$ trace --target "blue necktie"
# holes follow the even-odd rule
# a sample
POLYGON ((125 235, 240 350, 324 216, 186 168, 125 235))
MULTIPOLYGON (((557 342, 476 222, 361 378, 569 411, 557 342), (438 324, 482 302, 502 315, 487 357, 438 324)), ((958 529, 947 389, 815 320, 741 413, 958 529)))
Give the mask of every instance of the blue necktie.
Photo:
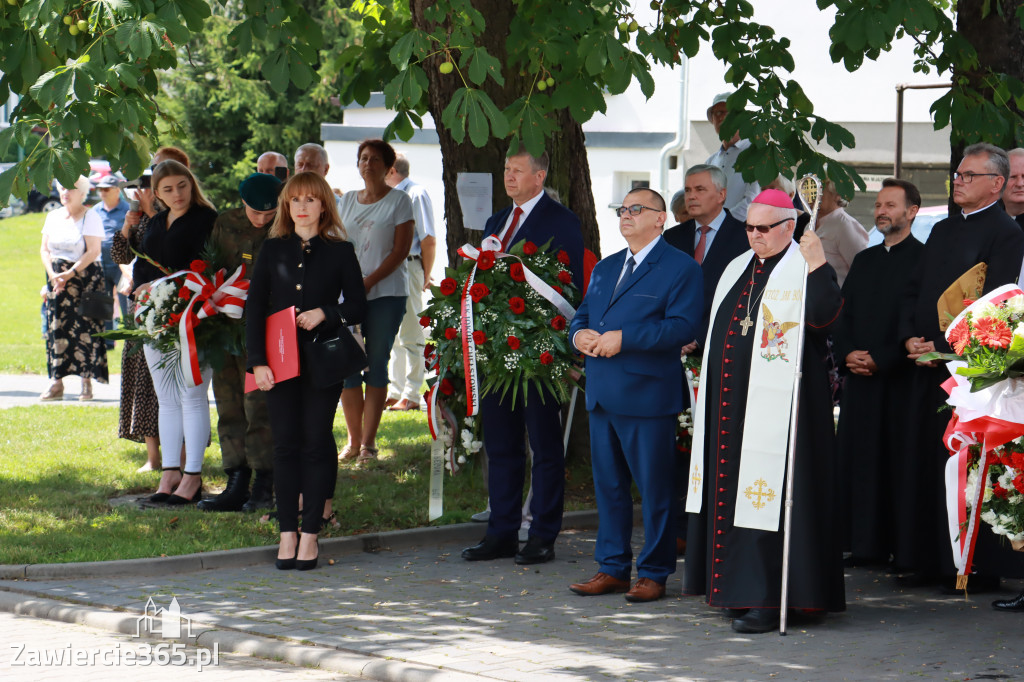
POLYGON ((632 255, 628 255, 626 261, 626 266, 624 272, 618 281, 613 292, 612 301, 616 298, 619 292, 631 276, 634 270, 635 262, 632 255))

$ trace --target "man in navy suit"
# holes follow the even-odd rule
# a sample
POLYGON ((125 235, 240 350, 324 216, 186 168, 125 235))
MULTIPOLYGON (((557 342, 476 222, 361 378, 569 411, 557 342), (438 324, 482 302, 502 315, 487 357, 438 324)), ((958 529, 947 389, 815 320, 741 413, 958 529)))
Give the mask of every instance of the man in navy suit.
POLYGON ((686 207, 691 219, 665 231, 664 238, 671 245, 694 258, 701 267, 704 284, 704 306, 700 329, 684 350, 692 354, 703 345, 708 327, 713 297, 718 281, 727 265, 735 258, 749 249, 743 222, 733 217, 724 207, 727 192, 726 176, 720 167, 700 163, 690 168, 686 172, 684 188, 686 207))
POLYGON ((691 257, 669 246, 661 235, 667 216, 663 197, 651 190, 643 188, 629 192, 619 210, 620 230, 629 247, 599 262, 593 271, 589 288, 569 329, 573 347, 586 355, 586 406, 590 414, 593 477, 600 521, 595 552, 600 571, 588 581, 569 586, 576 594, 591 595, 626 592, 626 600, 644 602, 664 597, 666 579, 676 568, 674 496, 676 418, 683 408, 681 347, 696 336, 703 308, 703 283, 700 268, 691 257), (638 580, 630 589, 632 514, 631 479, 636 482, 642 499, 645 544, 636 561, 638 580))
MULTIPOLYGON (((479 543, 462 551, 462 558, 471 561, 515 557, 516 564, 535 564, 554 559, 553 546, 562 522, 565 471, 560 405, 550 393, 532 388, 513 405, 511 397, 492 394, 480 398, 480 411, 488 460, 488 489, 491 509, 485 538, 479 543), (525 547, 519 548, 518 533, 521 523, 526 458, 524 432, 528 432, 533 455, 531 513, 533 517, 525 547)), ((504 186, 514 205, 490 217, 485 226, 484 237, 493 235, 502 241, 502 250, 507 251, 515 243, 526 240, 541 247, 549 241, 552 254, 564 249, 568 254, 574 283, 582 292, 583 274, 583 243, 579 219, 569 209, 548 197, 543 188, 549 162, 546 152, 539 159, 522 151, 505 159, 504 186)))
MULTIPOLYGON (((735 258, 749 249, 744 223, 734 218, 724 207, 727 196, 727 176, 719 166, 700 164, 687 169, 684 185, 686 209, 691 219, 665 231, 664 238, 672 246, 695 258, 702 271, 704 287, 704 306, 700 325, 696 335, 683 348, 684 353, 700 358, 708 329, 714 293, 725 267, 735 258)), ((677 555, 685 554, 688 520, 684 511, 688 478, 688 453, 680 453, 682 465, 677 468, 678 479, 677 555)), ((683 408, 690 405, 692 396, 688 395, 683 408)))

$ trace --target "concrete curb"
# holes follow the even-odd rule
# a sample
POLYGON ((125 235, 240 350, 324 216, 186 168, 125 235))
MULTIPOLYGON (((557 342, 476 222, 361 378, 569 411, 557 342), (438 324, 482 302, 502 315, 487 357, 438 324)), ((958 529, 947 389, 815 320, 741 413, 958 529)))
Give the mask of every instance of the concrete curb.
MULTIPOLYGON (((194 646, 211 649, 216 645, 221 652, 241 654, 271 660, 281 660, 293 665, 311 667, 388 682, 431 680, 443 673, 445 680, 460 682, 478 681, 480 676, 394 659, 386 659, 360 653, 329 648, 294 644, 258 635, 233 630, 219 629, 199 623, 193 623, 193 629, 200 632, 194 639, 194 646)), ((104 631, 133 635, 137 632, 139 615, 69 605, 58 601, 0 590, 0 610, 18 615, 84 625, 104 631)))
MULTIPOLYGON (((97 578, 119 576, 145 576, 184 573, 226 568, 238 568, 272 562, 276 556, 276 545, 190 554, 179 556, 61 564, 29 564, 0 566, 0 580, 97 578)), ((464 523, 437 527, 425 527, 328 539, 320 541, 321 558, 328 559, 368 552, 406 549, 429 545, 438 545, 461 542, 470 543, 480 540, 487 526, 480 523, 464 523)), ((562 530, 586 530, 598 528, 598 515, 596 509, 564 513, 562 530)))

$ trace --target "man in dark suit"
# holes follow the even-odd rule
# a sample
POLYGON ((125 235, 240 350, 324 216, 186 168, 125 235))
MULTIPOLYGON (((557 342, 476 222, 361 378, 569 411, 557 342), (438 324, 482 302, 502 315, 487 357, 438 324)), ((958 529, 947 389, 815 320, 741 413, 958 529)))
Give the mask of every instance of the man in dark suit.
POLYGON ((676 416, 683 409, 682 368, 679 358, 681 346, 696 335, 703 308, 703 281, 695 260, 668 245, 661 235, 667 216, 663 197, 643 187, 627 194, 619 211, 620 230, 629 247, 601 261, 593 271, 589 288, 570 327, 570 339, 575 348, 586 355, 587 382, 586 405, 590 414, 593 478, 600 520, 595 555, 600 571, 587 582, 570 585, 571 590, 582 596, 626 592, 626 600, 644 602, 664 597, 667 578, 676 568, 674 494, 676 416), (630 589, 632 512, 631 479, 636 482, 642 499, 645 544, 636 561, 638 580, 630 589))
POLYGON ((685 350, 692 353, 702 346, 707 332, 713 296, 719 280, 726 266, 736 257, 749 249, 743 222, 734 218, 724 207, 726 199, 726 177, 721 168, 712 165, 700 164, 687 169, 684 188, 687 211, 692 219, 666 230, 663 238, 672 246, 693 257, 701 267, 704 284, 704 308, 699 329, 685 350))
MULTIPOLYGON (((553 545, 561 527, 564 491, 564 459, 560 406, 552 394, 531 387, 526 396, 520 396, 514 408, 511 396, 488 395, 481 398, 480 409, 488 462, 488 488, 491 510, 485 537, 480 543, 464 550, 461 557, 470 561, 515 557, 516 564, 535 564, 554 559, 553 545), (520 550, 518 541, 526 461, 524 432, 528 432, 533 455, 531 512, 533 517, 526 545, 520 550)), ((503 184, 514 205, 488 218, 483 237, 494 236, 501 240, 504 252, 517 242, 528 240, 541 247, 550 240, 549 250, 553 253, 563 250, 568 253, 574 283, 582 292, 583 274, 583 244, 579 219, 565 207, 547 196, 543 189, 549 163, 547 153, 538 158, 523 151, 506 158, 503 184)))

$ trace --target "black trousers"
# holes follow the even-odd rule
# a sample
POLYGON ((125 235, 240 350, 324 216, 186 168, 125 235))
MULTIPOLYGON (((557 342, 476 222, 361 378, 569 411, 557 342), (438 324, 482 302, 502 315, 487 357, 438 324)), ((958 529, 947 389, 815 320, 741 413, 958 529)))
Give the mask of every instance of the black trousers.
POLYGON ((337 448, 333 433, 333 424, 342 388, 341 383, 326 389, 314 387, 308 374, 304 373, 298 377, 279 383, 266 394, 274 445, 274 470, 279 526, 281 532, 297 532, 298 499, 301 492, 303 498, 302 533, 319 533, 325 500, 332 495, 337 476, 337 448))

